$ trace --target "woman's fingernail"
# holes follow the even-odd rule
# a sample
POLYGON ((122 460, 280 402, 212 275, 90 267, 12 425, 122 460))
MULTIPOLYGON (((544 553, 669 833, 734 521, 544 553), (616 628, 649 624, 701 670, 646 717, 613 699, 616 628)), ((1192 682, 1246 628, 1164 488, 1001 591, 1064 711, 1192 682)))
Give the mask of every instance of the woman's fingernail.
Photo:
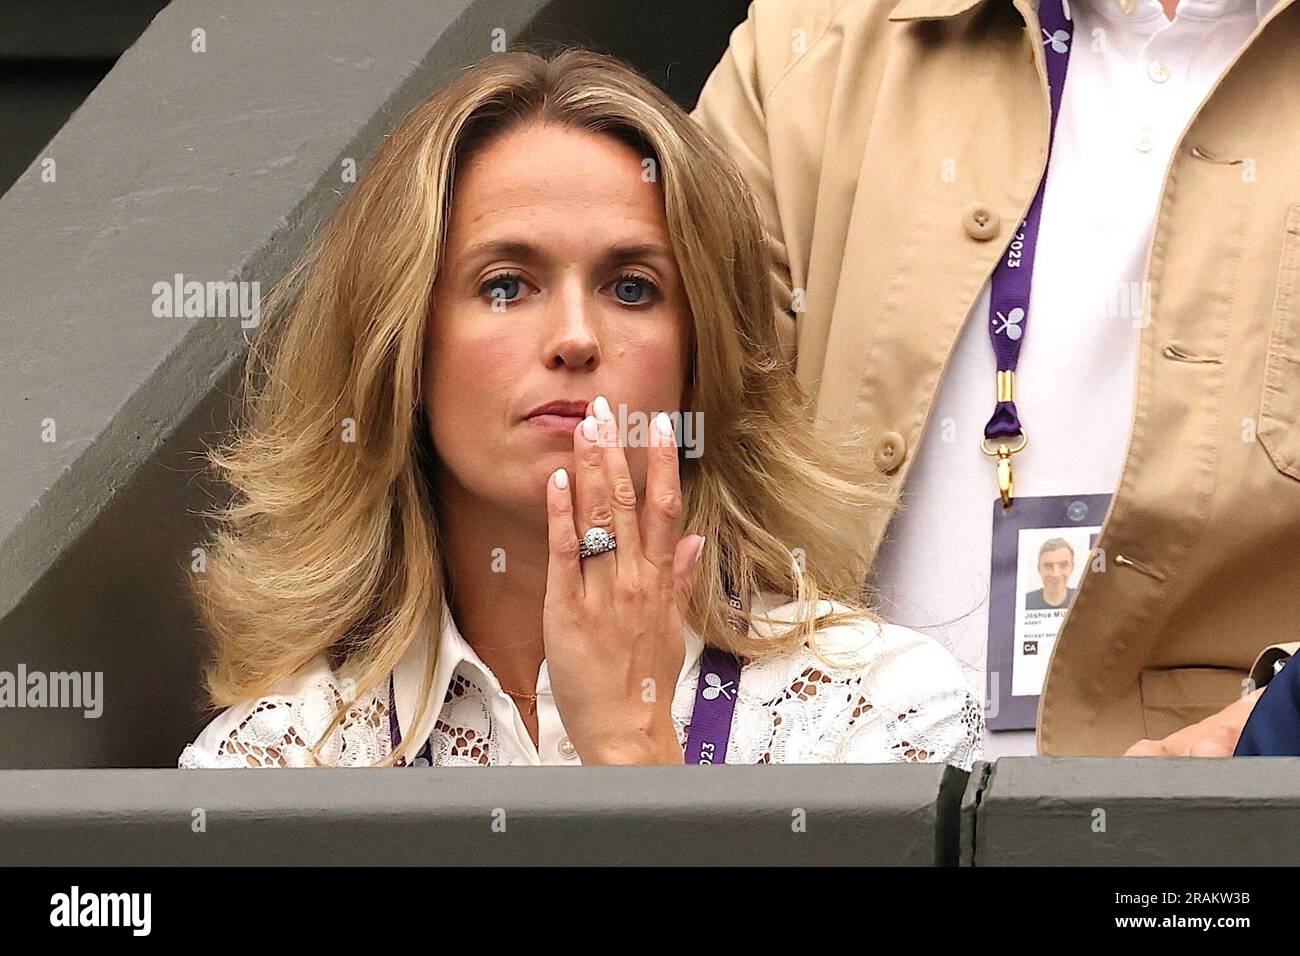
POLYGON ((604 396, 597 396, 593 402, 593 409, 597 418, 608 420, 613 420, 613 414, 610 406, 607 400, 604 396))
POLYGON ((597 423, 594 417, 588 416, 582 421, 581 426, 583 436, 589 441, 596 442, 598 435, 597 423))
POLYGON ((552 476, 556 487, 562 490, 568 488, 569 482, 567 471, 562 468, 555 470, 552 476))
POLYGON ((665 413, 661 412, 655 416, 654 420, 655 424, 661 435, 667 438, 675 438, 673 426, 671 421, 665 413))
POLYGON ((694 561, 698 563, 702 557, 706 541, 705 537, 701 537, 694 561))

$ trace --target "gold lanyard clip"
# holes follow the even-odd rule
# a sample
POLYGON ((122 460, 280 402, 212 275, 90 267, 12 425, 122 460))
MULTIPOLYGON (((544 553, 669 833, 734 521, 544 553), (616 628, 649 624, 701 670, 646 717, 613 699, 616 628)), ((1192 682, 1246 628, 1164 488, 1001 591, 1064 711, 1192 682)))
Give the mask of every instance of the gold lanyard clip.
POLYGON ((1002 502, 1004 509, 1010 508, 1014 493, 1014 489, 1011 457, 1025 448, 1027 444, 1027 435, 1022 428, 1019 442, 1013 446, 1004 441, 998 441, 995 448, 990 448, 990 440, 986 438, 981 439, 981 450, 990 457, 996 459, 997 479, 1002 502))

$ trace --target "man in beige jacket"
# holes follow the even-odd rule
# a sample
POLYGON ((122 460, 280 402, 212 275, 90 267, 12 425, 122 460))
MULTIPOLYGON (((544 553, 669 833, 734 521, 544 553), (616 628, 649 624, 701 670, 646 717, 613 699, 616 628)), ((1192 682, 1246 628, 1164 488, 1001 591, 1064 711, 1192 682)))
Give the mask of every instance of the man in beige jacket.
POLYGON ((1094 755, 1230 753, 1262 683, 1300 635, 1300 118, 1300 3, 1285 0, 1143 0, 1077 0, 1063 11, 1073 33, 1043 29, 1035 0, 756 0, 701 94, 694 116, 723 143, 751 181, 767 224, 784 308, 778 319, 818 417, 870 429, 875 466, 901 503, 881 541, 875 577, 887 617, 933 630, 979 673, 987 632, 992 520, 1002 488, 996 461, 979 444, 995 400, 1013 397, 993 358, 996 334, 1023 339, 1015 398, 1029 442, 1014 456, 1014 502, 1060 495, 1111 495, 1085 574, 1051 651, 1038 709, 1037 737, 1002 751, 1094 755), (1047 168, 1030 309, 999 310, 988 289, 996 265, 1020 255, 1025 216, 1047 168), (1069 56, 1050 156, 1048 57, 1069 56))

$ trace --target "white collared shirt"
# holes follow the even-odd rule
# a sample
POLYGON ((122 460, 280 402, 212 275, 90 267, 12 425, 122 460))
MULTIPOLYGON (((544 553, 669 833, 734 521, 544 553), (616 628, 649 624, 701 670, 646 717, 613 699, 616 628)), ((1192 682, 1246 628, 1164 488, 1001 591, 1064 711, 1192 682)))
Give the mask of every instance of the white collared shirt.
MULTIPOLYGON (((948 762, 967 770, 980 755, 983 715, 952 657, 929 638, 901 627, 865 622, 822 628, 818 641, 829 662, 805 648, 748 663, 741 669, 726 763, 948 762)), ((537 681, 538 743, 535 747, 515 703, 458 630, 449 613, 444 613, 428 700, 442 702, 414 727, 431 639, 416 640, 393 673, 394 702, 401 738, 429 739, 432 765, 580 765, 581 761, 561 722, 544 660, 537 681)), ((308 751, 345 699, 345 685, 321 656, 300 671, 279 693, 225 710, 180 755, 181 768, 312 766, 308 751)), ((351 703, 345 720, 319 750, 327 766, 369 766, 391 753, 388 685, 351 703)), ((684 661, 673 696, 672 713, 679 740, 684 749, 695 701, 703 641, 688 627, 684 661)), ((796 606, 765 604, 775 620, 790 620, 796 606)))
MULTIPOLYGON (((1171 22, 1156 0, 1073 0, 1074 37, 1044 196, 1028 323, 1017 374, 1017 407, 1030 442, 1015 460, 1016 496, 1114 494, 1122 471, 1133 413, 1138 338, 1147 310, 1146 261, 1167 166, 1186 126, 1245 42, 1274 6, 1273 0, 1182 0, 1171 22)), ((974 686, 985 686, 993 502, 998 498, 995 469, 978 444, 994 403, 995 359, 988 339, 989 289, 987 282, 955 343, 903 492, 902 504, 876 560, 876 581, 885 617, 932 635, 957 656, 974 686)), ((1033 731, 990 734, 985 747, 991 757, 1034 752, 1033 731)))

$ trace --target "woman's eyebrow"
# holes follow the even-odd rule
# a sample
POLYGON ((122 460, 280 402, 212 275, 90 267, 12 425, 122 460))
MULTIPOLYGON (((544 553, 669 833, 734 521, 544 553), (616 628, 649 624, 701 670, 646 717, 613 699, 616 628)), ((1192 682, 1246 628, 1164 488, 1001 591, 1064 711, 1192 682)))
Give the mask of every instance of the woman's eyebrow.
POLYGON ((520 240, 511 240, 500 239, 484 241, 473 245, 466 249, 463 256, 466 261, 474 261, 485 258, 508 258, 524 260, 540 258, 539 252, 531 243, 520 240))
POLYGON ((668 246, 657 242, 646 242, 613 246, 607 251, 603 258, 608 262, 613 263, 658 258, 668 260, 670 263, 673 259, 673 252, 668 246))

